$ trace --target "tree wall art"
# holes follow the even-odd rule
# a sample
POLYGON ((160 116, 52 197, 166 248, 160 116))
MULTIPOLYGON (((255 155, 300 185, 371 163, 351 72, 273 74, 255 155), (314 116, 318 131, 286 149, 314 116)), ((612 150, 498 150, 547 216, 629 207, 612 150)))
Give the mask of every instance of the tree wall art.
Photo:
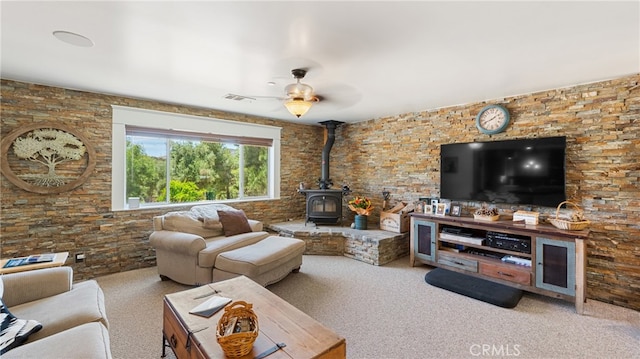
POLYGON ((1 167, 2 173, 8 180, 18 187, 27 191, 45 194, 67 192, 83 184, 95 168, 95 151, 82 134, 67 127, 56 123, 38 123, 32 125, 19 128, 3 138, 1 143, 2 159, 1 167))

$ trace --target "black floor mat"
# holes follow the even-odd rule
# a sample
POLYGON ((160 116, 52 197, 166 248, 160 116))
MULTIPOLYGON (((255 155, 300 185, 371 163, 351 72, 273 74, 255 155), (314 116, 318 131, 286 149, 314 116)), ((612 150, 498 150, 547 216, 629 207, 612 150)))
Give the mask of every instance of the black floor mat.
POLYGON ((523 294, 522 290, 503 285, 479 278, 440 268, 435 268, 427 273, 424 280, 431 285, 476 299, 498 306, 506 308, 514 308, 518 303, 523 294))

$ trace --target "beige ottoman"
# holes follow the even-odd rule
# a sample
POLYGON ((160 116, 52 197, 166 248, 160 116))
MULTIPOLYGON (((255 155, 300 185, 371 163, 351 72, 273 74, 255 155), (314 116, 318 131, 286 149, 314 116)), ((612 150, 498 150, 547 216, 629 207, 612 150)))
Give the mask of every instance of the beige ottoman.
POLYGON ((275 236, 270 236, 254 244, 222 253, 217 256, 212 274, 213 282, 229 279, 240 275, 244 275, 264 286, 280 281, 292 271, 297 272, 302 263, 302 256, 305 249, 305 241, 294 238, 275 236))

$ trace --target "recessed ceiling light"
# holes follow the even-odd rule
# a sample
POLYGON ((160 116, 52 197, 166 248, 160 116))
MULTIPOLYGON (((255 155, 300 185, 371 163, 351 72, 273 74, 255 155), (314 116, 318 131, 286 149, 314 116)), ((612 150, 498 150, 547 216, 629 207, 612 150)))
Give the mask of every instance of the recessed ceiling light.
POLYGON ((274 86, 277 84, 273 81, 270 81, 266 83, 268 84, 266 85, 270 86, 274 86))
POLYGON ((55 37, 64 42, 75 46, 84 47, 91 47, 95 44, 88 38, 78 34, 66 31, 54 31, 53 34, 55 37))

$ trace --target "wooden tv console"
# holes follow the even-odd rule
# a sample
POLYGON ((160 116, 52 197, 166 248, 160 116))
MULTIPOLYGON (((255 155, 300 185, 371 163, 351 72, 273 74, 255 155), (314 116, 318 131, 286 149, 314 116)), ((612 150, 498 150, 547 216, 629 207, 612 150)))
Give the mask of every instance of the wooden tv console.
POLYGON ((523 221, 515 222, 511 220, 483 221, 468 217, 440 216, 421 213, 411 213, 410 247, 410 264, 422 263, 482 278, 531 292, 575 302, 576 313, 582 314, 586 295, 586 247, 584 241, 588 236, 589 230, 573 231, 564 231, 547 224, 527 225, 523 221), (504 256, 517 257, 516 261, 529 263, 514 264, 503 261, 504 256))

